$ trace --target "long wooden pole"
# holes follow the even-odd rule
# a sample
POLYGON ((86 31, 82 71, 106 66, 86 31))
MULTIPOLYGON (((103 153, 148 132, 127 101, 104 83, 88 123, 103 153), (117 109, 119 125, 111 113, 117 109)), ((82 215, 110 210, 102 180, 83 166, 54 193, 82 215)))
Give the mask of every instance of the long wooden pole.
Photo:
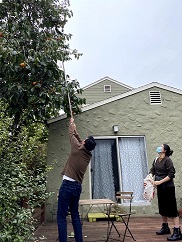
MULTIPOLYGON (((73 118, 73 114, 72 110, 70 97, 69 90, 68 88, 68 100, 70 112, 71 118, 73 118)), ((65 81, 66 81, 66 77, 65 68, 63 60, 62 63, 64 74, 65 81)))

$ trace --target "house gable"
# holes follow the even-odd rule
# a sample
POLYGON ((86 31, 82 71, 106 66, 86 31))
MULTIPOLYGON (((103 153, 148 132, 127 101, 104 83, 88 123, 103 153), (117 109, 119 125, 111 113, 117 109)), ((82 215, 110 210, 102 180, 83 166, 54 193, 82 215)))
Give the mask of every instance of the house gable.
POLYGON ((103 78, 83 88, 83 92, 81 96, 81 94, 77 94, 77 96, 81 97, 86 99, 86 105, 91 104, 117 95, 120 94, 127 92, 133 89, 133 88, 130 87, 117 81, 110 78, 106 76, 106 77, 103 78))

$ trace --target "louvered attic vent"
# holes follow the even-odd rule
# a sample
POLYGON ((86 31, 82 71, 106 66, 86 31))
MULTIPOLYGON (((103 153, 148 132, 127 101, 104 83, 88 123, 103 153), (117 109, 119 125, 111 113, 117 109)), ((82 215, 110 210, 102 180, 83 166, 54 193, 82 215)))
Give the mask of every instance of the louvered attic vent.
POLYGON ((111 92, 111 85, 104 85, 104 92, 111 92))
POLYGON ((150 100, 150 104, 162 104, 161 95, 160 91, 151 91, 149 92, 150 100))

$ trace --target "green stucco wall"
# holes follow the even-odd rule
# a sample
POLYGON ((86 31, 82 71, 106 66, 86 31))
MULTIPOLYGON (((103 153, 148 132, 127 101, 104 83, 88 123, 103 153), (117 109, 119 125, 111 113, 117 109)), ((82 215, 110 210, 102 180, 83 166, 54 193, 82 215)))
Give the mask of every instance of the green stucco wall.
MULTIPOLYGON (((176 169, 176 176, 175 180, 178 205, 182 192, 182 178, 181 180, 182 162, 181 158, 182 150, 181 151, 182 143, 182 121, 182 95, 171 92, 163 89, 156 88, 152 88, 99 107, 98 107, 75 116, 75 122, 77 125, 77 129, 80 135, 83 139, 91 134, 96 137, 99 136, 115 136, 111 127, 115 124, 118 124, 119 129, 117 136, 144 135, 146 139, 146 144, 149 167, 151 167, 152 162, 156 155, 155 148, 165 142, 169 144, 174 151, 172 158, 176 169), (162 98, 162 105, 150 105, 149 92, 151 90, 160 91, 162 98)), ((70 149, 68 134, 68 118, 49 124, 48 158, 48 163, 50 164, 54 161, 58 161, 54 165, 53 170, 49 173, 47 186, 48 190, 54 192, 53 196, 49 199, 47 206, 47 219, 50 220, 55 219, 57 195, 61 182, 61 178, 60 173, 68 157, 70 149)), ((151 205, 133 208, 135 212, 136 216, 147 215, 155 215, 157 210, 157 199, 155 198, 151 205)), ((90 198, 89 192, 90 188, 89 179, 89 170, 87 170, 83 184, 83 191, 81 197, 86 199, 90 198)))

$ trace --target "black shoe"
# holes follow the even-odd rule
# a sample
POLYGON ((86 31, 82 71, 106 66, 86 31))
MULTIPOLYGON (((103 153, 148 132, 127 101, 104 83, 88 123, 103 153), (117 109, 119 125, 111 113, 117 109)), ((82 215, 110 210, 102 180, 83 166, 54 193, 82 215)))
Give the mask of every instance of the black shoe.
POLYGON ((170 234, 171 232, 170 233, 170 228, 168 227, 168 223, 164 223, 163 222, 162 227, 159 231, 156 232, 157 235, 170 234))
POLYGON ((173 234, 169 237, 166 239, 169 241, 175 241, 182 240, 182 236, 180 228, 175 228, 174 226, 173 230, 173 234))

